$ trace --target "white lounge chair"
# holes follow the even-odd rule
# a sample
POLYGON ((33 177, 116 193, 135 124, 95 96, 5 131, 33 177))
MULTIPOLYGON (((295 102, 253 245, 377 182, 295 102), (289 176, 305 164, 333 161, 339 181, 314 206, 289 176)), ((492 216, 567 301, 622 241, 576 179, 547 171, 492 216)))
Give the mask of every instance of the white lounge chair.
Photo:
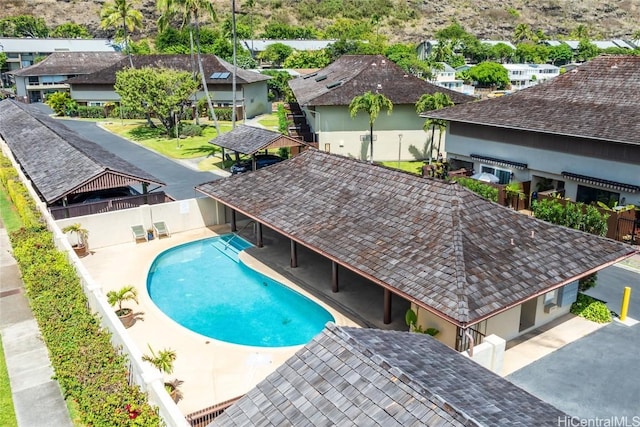
POLYGON ((170 233, 169 230, 164 221, 153 222, 153 228, 155 232, 157 237, 159 238, 163 236, 170 237, 170 233))
POLYGON ((147 233, 143 225, 133 225, 135 226, 131 226, 132 234, 133 232, 134 239, 137 243, 140 239, 141 240, 147 241, 147 233))

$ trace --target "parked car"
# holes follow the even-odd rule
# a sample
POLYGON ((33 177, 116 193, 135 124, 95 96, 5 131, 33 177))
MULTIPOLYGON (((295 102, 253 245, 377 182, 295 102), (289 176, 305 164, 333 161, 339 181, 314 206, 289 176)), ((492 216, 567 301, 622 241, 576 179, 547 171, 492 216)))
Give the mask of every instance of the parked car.
MULTIPOLYGON (((285 159, 276 155, 266 154, 256 155, 256 170, 279 162, 285 160, 285 159)), ((232 174, 237 174, 246 172, 252 170, 252 160, 250 159, 248 160, 244 160, 231 166, 230 170, 232 174)))

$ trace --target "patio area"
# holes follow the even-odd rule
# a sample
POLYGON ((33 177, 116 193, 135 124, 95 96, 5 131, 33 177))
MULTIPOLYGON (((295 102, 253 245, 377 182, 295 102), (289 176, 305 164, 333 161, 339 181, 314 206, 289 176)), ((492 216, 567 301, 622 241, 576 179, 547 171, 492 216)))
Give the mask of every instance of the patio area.
MULTIPOLYGON (((184 383, 179 387, 184 397, 177 405, 185 415, 244 394, 296 352, 301 346, 277 348, 249 347, 222 342, 200 335, 181 326, 164 314, 151 300, 146 290, 147 273, 155 257, 165 250, 178 245, 228 232, 230 228, 221 226, 176 233, 169 237, 142 243, 129 243, 91 250, 91 255, 80 259, 91 275, 102 287, 104 293, 129 284, 137 287, 139 304, 130 302, 124 303, 138 314, 135 324, 127 330, 143 354, 149 353, 148 344, 155 350, 170 348, 177 352, 173 373, 164 379, 178 379, 184 383)), ((288 279, 244 253, 243 259, 254 268, 321 304, 333 315, 338 325, 353 326, 359 325, 340 312, 327 305, 288 279)))

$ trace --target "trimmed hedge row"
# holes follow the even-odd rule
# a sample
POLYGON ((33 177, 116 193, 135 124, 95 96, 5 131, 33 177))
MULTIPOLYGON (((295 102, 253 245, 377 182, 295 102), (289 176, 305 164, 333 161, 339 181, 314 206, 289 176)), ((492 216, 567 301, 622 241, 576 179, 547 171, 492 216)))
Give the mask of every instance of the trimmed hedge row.
MULTIPOLYGON (((149 405, 145 394, 137 387, 128 384, 127 359, 112 347, 109 333, 100 327, 97 317, 89 311, 86 298, 75 270, 63 253, 57 250, 53 242, 53 235, 40 222, 39 226, 24 227, 10 234, 14 257, 20 268, 33 313, 37 320, 44 340, 48 348, 55 375, 63 391, 65 399, 71 399, 76 402, 82 422, 95 427, 130 426, 148 427, 161 425, 161 420, 156 410, 149 405)), ((35 205, 30 200, 26 205, 33 215, 39 218, 35 205)), ((2 171, 3 183, 7 173, 3 163, 2 171)), ((14 195, 22 192, 13 191, 14 195)), ((18 183, 12 185, 23 186, 18 183)))

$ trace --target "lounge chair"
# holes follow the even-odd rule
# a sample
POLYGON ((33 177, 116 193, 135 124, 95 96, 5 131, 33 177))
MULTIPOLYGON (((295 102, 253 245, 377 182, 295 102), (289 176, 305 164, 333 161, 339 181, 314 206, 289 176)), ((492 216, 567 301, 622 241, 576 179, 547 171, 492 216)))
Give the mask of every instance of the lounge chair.
POLYGON ((170 235, 169 230, 164 221, 153 222, 153 228, 158 238, 159 238, 163 236, 170 237, 170 235))
POLYGON ((131 226, 132 234, 133 232, 134 239, 137 243, 140 239, 141 240, 147 241, 147 233, 143 225, 133 225, 135 226, 131 226))

